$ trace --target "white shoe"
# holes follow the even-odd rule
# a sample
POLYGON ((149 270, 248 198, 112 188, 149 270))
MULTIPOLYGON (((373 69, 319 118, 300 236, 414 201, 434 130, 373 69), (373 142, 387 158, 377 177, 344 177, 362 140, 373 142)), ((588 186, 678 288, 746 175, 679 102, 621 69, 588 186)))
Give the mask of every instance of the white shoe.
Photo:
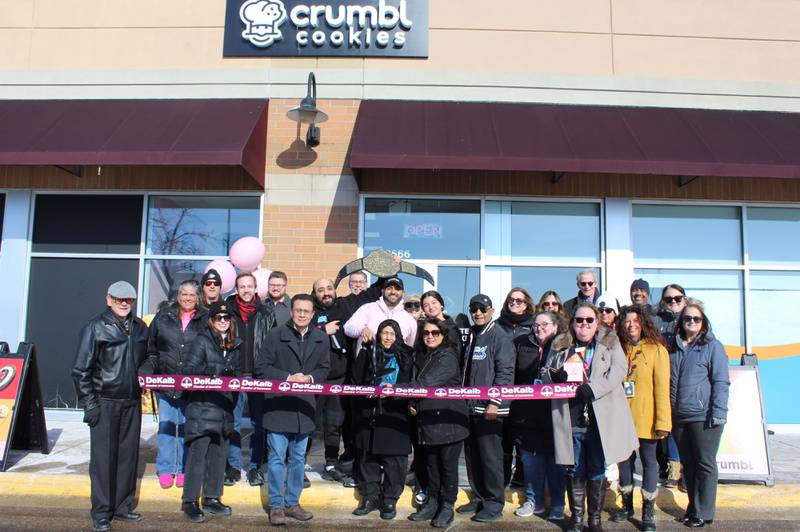
POLYGON ((532 501, 527 500, 514 512, 516 516, 521 517, 528 517, 534 515, 534 505, 532 501))

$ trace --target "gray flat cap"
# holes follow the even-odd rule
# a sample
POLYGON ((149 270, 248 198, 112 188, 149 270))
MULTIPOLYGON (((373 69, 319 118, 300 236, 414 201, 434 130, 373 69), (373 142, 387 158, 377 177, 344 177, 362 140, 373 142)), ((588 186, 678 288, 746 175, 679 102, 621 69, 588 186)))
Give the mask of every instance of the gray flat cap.
POLYGON ((137 299, 136 289, 129 283, 125 281, 117 281, 109 286, 107 293, 111 296, 120 299, 137 299))

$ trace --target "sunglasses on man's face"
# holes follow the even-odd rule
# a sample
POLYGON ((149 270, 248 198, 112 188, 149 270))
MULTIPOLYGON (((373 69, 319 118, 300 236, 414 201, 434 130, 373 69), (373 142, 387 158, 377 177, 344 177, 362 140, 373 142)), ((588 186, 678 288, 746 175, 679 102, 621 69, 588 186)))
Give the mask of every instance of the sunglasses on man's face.
POLYGON ((694 322, 695 323, 699 324, 703 322, 703 317, 701 316, 694 316, 686 315, 684 316, 683 317, 683 322, 687 324, 694 322))
POLYGON ((582 287, 590 287, 594 286, 595 283, 593 282, 581 282, 578 284, 582 287))
POLYGON ((220 283, 217 281, 209 280, 204 283, 204 286, 210 287, 213 286, 220 286, 220 283))
POLYGON ((684 296, 680 295, 672 297, 668 296, 663 297, 663 301, 667 304, 681 303, 684 299, 684 296))
POLYGON ((408 302, 404 303, 404 308, 407 310, 414 309, 412 310, 417 310, 421 309, 421 305, 420 302, 412 301, 414 302, 408 302))
POLYGON ((581 324, 585 323, 590 324, 594 323, 595 319, 594 317, 575 317, 574 320, 576 323, 581 324))
POLYGON ((469 308, 470 313, 474 314, 478 312, 485 313, 487 312, 487 307, 482 305, 476 304, 472 305, 470 305, 469 308))

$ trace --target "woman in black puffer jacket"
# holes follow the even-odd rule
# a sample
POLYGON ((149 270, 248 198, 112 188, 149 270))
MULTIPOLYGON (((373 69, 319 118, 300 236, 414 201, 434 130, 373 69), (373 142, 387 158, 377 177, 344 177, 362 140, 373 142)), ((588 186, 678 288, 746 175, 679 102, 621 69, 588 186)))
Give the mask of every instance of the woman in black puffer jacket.
MULTIPOLYGON (((233 411, 239 395, 233 392, 205 391, 194 391, 189 394, 186 410, 185 441, 187 445, 185 482, 182 500, 182 511, 191 522, 201 522, 205 519, 203 511, 224 516, 231 515, 231 508, 221 503, 224 476, 230 435, 233 431, 233 411), (198 503, 202 489, 202 506, 198 503)), ((241 340, 236 337, 235 326, 231 319, 229 304, 219 300, 209 307, 208 327, 195 338, 190 352, 183 365, 183 373, 188 375, 231 376, 239 374, 241 340)))
MULTIPOLYGON (((468 436, 468 409, 465 401, 458 400, 428 398, 409 405, 409 412, 417 418, 418 439, 426 461, 428 478, 428 502, 408 518, 413 521, 431 520, 431 526, 442 528, 449 526, 454 518, 454 505, 458 490, 458 463, 462 441, 468 436)), ((461 374, 459 356, 454 349, 446 323, 435 319, 426 319, 422 324, 422 339, 426 350, 415 353, 414 378, 403 387, 456 387, 461 385, 461 374)))

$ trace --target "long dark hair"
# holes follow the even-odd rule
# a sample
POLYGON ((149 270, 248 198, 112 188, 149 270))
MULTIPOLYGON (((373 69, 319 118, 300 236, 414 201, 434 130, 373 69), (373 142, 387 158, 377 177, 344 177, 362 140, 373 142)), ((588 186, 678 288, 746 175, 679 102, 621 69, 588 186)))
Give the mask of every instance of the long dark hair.
POLYGON ((419 322, 418 331, 418 341, 417 350, 423 351, 427 350, 427 347, 422 340, 424 327, 427 323, 434 326, 442 333, 442 343, 440 347, 445 346, 457 349, 458 347, 451 337, 451 328, 447 322, 431 318, 427 318, 419 322))
POLYGON ((519 292, 523 294, 523 299, 525 300, 526 308, 522 315, 532 316, 536 309, 531 296, 528 291, 521 287, 513 287, 508 293, 504 301, 501 313, 511 313, 509 306, 509 301, 511 294, 515 292, 519 292))
POLYGON ((623 307, 617 320, 617 327, 616 332, 623 348, 633 345, 633 341, 623 326, 623 322, 628 314, 636 314, 642 329, 640 340, 649 340, 655 343, 665 345, 664 339, 654 324, 647 309, 643 305, 634 304, 629 306, 623 307))
POLYGON ((698 345, 704 345, 708 342, 707 337, 708 334, 711 329, 711 325, 709 320, 703 309, 703 305, 694 300, 686 305, 679 315, 675 327, 675 336, 673 342, 673 349, 676 345, 678 336, 685 340, 686 339, 686 335, 684 327, 683 317, 688 309, 693 308, 699 311, 703 319, 700 331, 695 341, 698 345))
POLYGON ((208 321, 207 319, 208 326, 213 338, 219 338, 218 346, 221 350, 229 352, 233 349, 235 340, 237 336, 236 331, 236 322, 233 320, 231 315, 228 316, 231 317, 229 328, 224 338, 213 326, 213 318, 209 316, 208 321))

